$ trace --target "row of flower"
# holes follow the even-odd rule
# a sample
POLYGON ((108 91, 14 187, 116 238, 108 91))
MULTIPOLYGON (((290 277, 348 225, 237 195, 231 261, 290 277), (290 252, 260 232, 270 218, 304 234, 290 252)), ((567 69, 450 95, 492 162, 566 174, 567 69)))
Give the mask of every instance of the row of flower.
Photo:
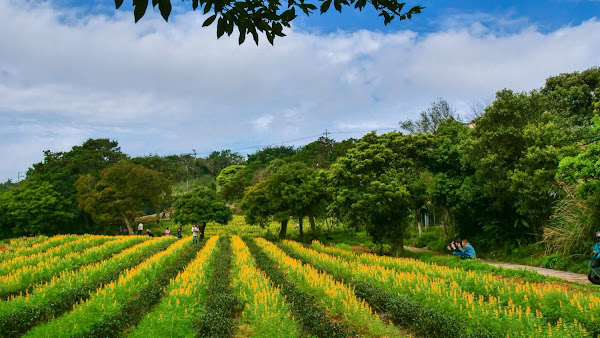
MULTIPOLYGON (((97 262, 104 260, 130 246, 141 242, 147 239, 147 237, 136 237, 127 238, 113 238, 109 241, 104 241, 103 237, 98 242, 106 242, 101 245, 90 247, 81 252, 76 251, 68 254, 63 257, 57 256, 46 259, 41 261, 35 265, 27 265, 13 271, 3 276, 0 276, 0 296, 2 299, 28 292, 38 284, 48 281, 63 272, 76 270, 82 266, 97 262)), ((91 240, 93 243, 95 240, 89 237, 84 237, 84 241, 91 240)))
POLYGON ((312 267, 292 258, 275 245, 262 238, 256 238, 256 243, 273 259, 289 280, 293 281, 297 286, 306 290, 320 299, 322 305, 328 309, 331 315, 344 321, 349 327, 360 335, 373 336, 400 336, 401 334, 396 327, 383 322, 364 301, 356 297, 352 289, 341 282, 333 279, 329 274, 323 273, 312 267))
POLYGON ((209 239, 193 261, 175 278, 171 282, 166 291, 166 295, 152 311, 147 314, 129 336, 143 338, 155 336, 168 336, 191 337, 195 335, 193 324, 199 313, 203 311, 206 294, 206 284, 211 274, 209 268, 214 258, 215 247, 219 236, 214 236, 209 239))
POLYGON ((412 259, 396 258, 365 253, 360 254, 338 248, 328 247, 317 241, 313 241, 311 247, 315 250, 337 256, 348 262, 359 262, 367 265, 372 264, 389 268, 395 271, 413 273, 420 276, 424 276, 437 283, 456 284, 463 292, 467 292, 473 297, 493 303, 501 303, 523 308, 542 316, 551 321, 562 320, 576 323, 591 324, 600 318, 600 293, 586 292, 580 289, 575 290, 564 284, 550 283, 536 283, 522 282, 508 278, 499 278, 489 273, 467 270, 428 263, 412 259))
POLYGON ((45 251, 35 253, 25 256, 20 256, 0 262, 0 275, 5 275, 26 266, 34 266, 43 261, 60 259, 68 254, 81 251, 88 248, 99 245, 108 241, 115 240, 115 237, 111 236, 87 235, 85 236, 81 236, 77 239, 51 248, 45 251))
POLYGON ((176 238, 162 238, 150 239, 143 237, 124 237, 97 247, 97 256, 108 256, 113 253, 121 251, 107 259, 99 260, 75 270, 66 270, 54 276, 48 281, 38 285, 24 294, 0 301, 0 331, 12 336, 23 333, 37 323, 59 315, 72 309, 75 303, 89 298, 94 290, 115 280, 123 270, 133 267, 145 260, 148 256, 162 250, 174 242, 176 238))
MULTIPOLYGON (((86 300, 74 305, 71 311, 42 325, 35 327, 24 336, 35 337, 69 337, 77 335, 95 336, 93 329, 107 319, 115 317, 121 314, 123 307, 129 300, 141 296, 146 286, 153 282, 163 271, 178 260, 180 256, 191 244, 191 240, 182 240, 174 243, 165 250, 160 252, 145 260, 140 264, 130 268, 121 273, 118 279, 100 287, 86 300)), ((166 237, 166 241, 173 239, 166 237)))
POLYGON ((65 243, 79 239, 82 236, 76 235, 58 235, 48 238, 44 236, 38 236, 29 238, 23 237, 10 242, 10 244, 6 250, 0 251, 0 262, 12 259, 16 257, 34 254, 45 251, 53 247, 61 245, 65 243))
POLYGON ((234 277, 232 283, 233 289, 245 304, 241 317, 242 326, 246 327, 245 331, 259 337, 300 337, 301 329, 292 317, 290 307, 278 287, 274 286, 266 275, 256 267, 256 263, 247 246, 239 236, 232 236, 233 254, 232 274, 234 277))
MULTIPOLYGON (((588 333, 585 326, 575 318, 570 322, 560 318, 553 322, 549 322, 541 310, 532 310, 530 306, 517 305, 513 299, 517 299, 517 293, 504 300, 497 296, 486 296, 467 291, 462 288, 461 278, 468 278, 469 283, 485 283, 492 280, 491 276, 469 276, 470 272, 458 270, 452 272, 448 268, 435 266, 423 267, 419 261, 367 255, 357 255, 337 249, 332 250, 318 244, 314 245, 319 251, 304 247, 296 242, 284 241, 281 246, 329 272, 353 280, 365 282, 396 294, 405 295, 422 306, 428 307, 463 322, 467 333, 484 329, 493 335, 517 336, 515 335, 537 336, 568 333, 573 336, 586 336, 588 333), (337 256, 322 251, 336 252, 337 256), (451 280, 446 280, 448 275, 452 275, 451 280)), ((491 283, 486 289, 501 287, 491 283)))

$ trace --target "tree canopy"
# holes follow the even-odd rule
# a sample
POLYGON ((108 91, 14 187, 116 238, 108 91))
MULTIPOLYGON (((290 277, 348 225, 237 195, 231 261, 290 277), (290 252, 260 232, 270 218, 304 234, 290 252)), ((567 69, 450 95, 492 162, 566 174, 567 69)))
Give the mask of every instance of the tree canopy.
POLYGON ((132 163, 128 161, 122 161, 102 171, 98 178, 88 175, 81 176, 75 184, 78 192, 78 202, 79 208, 89 214, 97 222, 106 226, 117 224, 125 224, 131 234, 133 232, 132 224, 136 216, 143 214, 142 209, 144 205, 151 206, 158 215, 163 204, 171 199, 171 184, 163 174, 132 163))
POLYGON ((205 187, 198 187, 178 197, 174 202, 173 206, 175 210, 173 217, 176 222, 182 224, 199 224, 204 226, 209 222, 213 221, 222 224, 227 224, 232 218, 232 211, 222 198, 218 196, 216 192, 205 187))
MULTIPOLYGON (((256 0, 247 1, 229 0, 191 0, 191 6, 194 11, 199 8, 205 14, 212 14, 204 21, 203 26, 209 26, 217 21, 216 27, 217 39, 225 33, 230 36, 236 27, 239 33, 239 45, 244 42, 247 35, 251 35, 257 45, 259 41, 259 32, 264 34, 272 45, 276 36, 282 37, 286 35, 282 32, 284 27, 290 27, 291 22, 296 19, 299 13, 303 13, 308 16, 318 9, 321 14, 327 12, 332 4, 336 11, 341 12, 344 6, 361 10, 368 5, 376 11, 386 25, 395 19, 399 21, 412 18, 412 16, 421 12, 424 7, 418 5, 408 8, 405 3, 394 0, 320 0, 316 1, 302 0, 289 0, 283 3, 277 0, 267 2, 256 0)), ((152 6, 157 7, 165 21, 169 19, 172 9, 171 0, 152 0, 152 6)), ((132 0, 135 22, 139 21, 145 14, 149 4, 149 0, 132 0)), ((123 4, 124 0, 114 0, 117 10, 123 4)))

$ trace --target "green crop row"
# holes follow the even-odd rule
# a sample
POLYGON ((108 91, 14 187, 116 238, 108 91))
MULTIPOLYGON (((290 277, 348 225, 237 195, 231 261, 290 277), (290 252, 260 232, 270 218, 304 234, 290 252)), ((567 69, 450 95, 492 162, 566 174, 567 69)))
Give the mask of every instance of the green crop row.
POLYGON ((324 273, 320 273, 314 268, 310 266, 304 265, 299 261, 288 256, 278 247, 262 238, 257 238, 256 243, 277 263, 279 268, 285 273, 287 278, 293 281, 306 290, 314 294, 329 311, 334 316, 343 320, 346 324, 360 335, 373 336, 402 336, 395 326, 384 323, 381 320, 365 302, 355 296, 353 290, 339 281, 335 281, 330 275, 324 273))
POLYGON ((89 297, 91 292, 103 284, 107 284, 116 279, 123 270, 134 266, 138 264, 150 255, 162 250, 168 245, 172 243, 174 239, 158 239, 146 241, 134 246, 131 246, 143 240, 143 237, 129 237, 117 242, 125 247, 129 247, 111 258, 97 263, 88 265, 76 271, 66 271, 55 277, 50 281, 36 288, 30 293, 4 301, 0 301, 0 332, 7 336, 18 336, 37 324, 59 315, 73 308, 74 304, 89 297))
POLYGON ((15 250, 0 251, 0 262, 21 256, 26 256, 38 253, 43 252, 53 247, 58 246, 71 241, 74 241, 81 238, 81 235, 57 235, 40 242, 25 246, 21 246, 15 250))
POLYGON ((166 291, 166 295, 155 308, 142 319, 136 328, 129 333, 130 337, 144 338, 156 336, 165 337, 195 337, 194 322, 203 310, 206 296, 207 281, 211 274, 209 267, 214 258, 215 247, 219 236, 213 236, 207 241, 201 243, 206 243, 195 259, 171 282, 166 291))
POLYGON ((488 301, 510 304, 543 316, 549 322, 563 321, 583 324, 587 331, 593 335, 600 334, 600 327, 595 323, 600 317, 600 294, 585 292, 578 290, 572 290, 563 284, 551 283, 539 283, 519 282, 513 279, 499 278, 489 273, 443 266, 412 259, 400 258, 370 254, 359 254, 338 248, 327 247, 315 240, 311 246, 315 250, 343 258, 345 261, 376 265, 389 268, 399 272, 415 273, 420 276, 424 276, 439 283, 458 286, 462 292, 467 292, 477 298, 482 296, 488 301))
POLYGON ((468 334, 474 334, 483 328, 493 335, 534 335, 538 336, 562 333, 568 333, 573 336, 584 336, 587 332, 581 324, 564 322, 561 318, 555 323, 549 323, 542 318, 541 313, 532 313, 529 309, 525 309, 510 302, 506 304, 499 302, 495 297, 485 300, 483 296, 476 297, 471 293, 462 290, 457 283, 445 283, 442 279, 430 277, 413 272, 396 271, 387 267, 374 264, 366 264, 327 254, 306 248, 299 244, 294 242, 285 241, 282 245, 297 253, 310 262, 320 266, 327 270, 353 280, 360 281, 379 286, 381 289, 401 295, 406 295, 419 304, 426 306, 430 306, 439 312, 464 322, 468 334))
POLYGON ((264 253, 256 243, 254 239, 246 237, 244 240, 248 247, 260 270, 263 271, 273 284, 277 285, 281 288, 281 292, 290 306, 295 320, 299 323, 303 330, 303 332, 316 337, 346 337, 355 333, 350 331, 346 324, 338 321, 334 322, 328 318, 326 309, 321 305, 315 297, 299 288, 287 279, 282 271, 278 269, 275 262, 264 253))
POLYGON ((232 285, 238 295, 245 303, 244 309, 241 315, 241 322, 239 331, 243 332, 247 335, 262 337, 301 337, 301 327, 292 319, 290 305, 285 303, 284 298, 279 289, 275 287, 264 273, 258 270, 249 250, 245 243, 237 236, 232 236, 233 252, 233 264, 232 273, 234 277, 232 285))
POLYGON ((59 259, 70 253, 78 252, 87 248, 99 245, 108 241, 116 240, 114 236, 89 236, 87 237, 81 237, 74 241, 65 243, 61 245, 52 248, 46 251, 25 256, 20 256, 4 261, 0 263, 0 276, 5 275, 9 273, 13 273, 17 270, 25 266, 34 266, 42 262, 46 262, 51 259, 59 259))
POLYGON ((142 296, 145 288, 151 283, 170 265, 176 262, 181 254, 192 244, 188 238, 174 243, 165 250, 154 255, 138 265, 122 272, 117 280, 102 286, 89 298, 74 306, 73 310, 60 317, 54 319, 45 324, 35 327, 24 336, 35 337, 70 337, 79 335, 96 336, 91 330, 94 325, 119 313, 128 300, 142 296))
POLYGON ((222 237, 219 241, 218 248, 213 265, 213 272, 208 285, 206 302, 205 303, 205 310, 200 316, 196 328, 197 330, 196 335, 202 337, 232 337, 234 332, 233 319, 241 310, 243 305, 240 299, 231 292, 231 275, 230 273, 232 253, 229 237, 222 237))

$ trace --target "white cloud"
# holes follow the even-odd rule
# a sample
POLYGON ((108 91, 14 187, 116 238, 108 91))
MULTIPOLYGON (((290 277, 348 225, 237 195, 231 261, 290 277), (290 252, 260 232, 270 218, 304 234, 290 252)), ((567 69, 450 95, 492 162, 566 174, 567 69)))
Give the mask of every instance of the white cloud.
POLYGON ((289 30, 287 37, 276 40, 274 47, 263 41, 258 48, 250 42, 238 47, 237 37, 216 39, 214 27, 202 28, 203 16, 189 12, 175 16, 167 25, 158 15, 149 15, 135 25, 129 12, 117 12, 114 17, 77 15, 53 8, 48 3, 0 1, 0 19, 6 29, 0 30, 0 119, 0 152, 15 154, 15 160, 0 167, 0 179, 12 176, 40 158, 43 149, 65 150, 91 137, 106 137, 118 140, 124 151, 134 155, 154 153, 162 154, 191 152, 192 147, 201 153, 224 148, 241 149, 247 146, 300 138, 329 130, 395 127, 400 120, 414 117, 437 97, 444 97, 466 116, 471 102, 490 97, 499 89, 529 90, 541 86, 548 76, 585 69, 600 63, 600 22, 592 20, 543 35, 521 18, 506 19, 480 15, 461 27, 449 19, 445 30, 423 36, 407 30, 387 34, 364 30, 351 33, 341 31, 325 35, 289 30))
POLYGON ((269 126, 273 121, 274 117, 271 115, 264 115, 253 121, 255 128, 263 130, 267 129, 269 126))

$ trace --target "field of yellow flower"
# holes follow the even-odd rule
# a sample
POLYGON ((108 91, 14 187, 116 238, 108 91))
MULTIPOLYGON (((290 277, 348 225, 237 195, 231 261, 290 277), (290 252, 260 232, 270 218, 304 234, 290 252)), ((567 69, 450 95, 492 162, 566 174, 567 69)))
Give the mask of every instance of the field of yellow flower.
POLYGON ((194 244, 191 238, 132 236, 65 235, 14 239, 0 252, 0 337, 166 337, 402 337, 406 336, 421 337, 465 336, 471 337, 600 337, 600 292, 592 287, 565 283, 540 283, 457 267, 451 267, 405 258, 395 258, 331 247, 316 241, 309 245, 287 240, 276 243, 264 239, 265 230, 240 224, 228 227, 212 227, 204 241, 194 244))

